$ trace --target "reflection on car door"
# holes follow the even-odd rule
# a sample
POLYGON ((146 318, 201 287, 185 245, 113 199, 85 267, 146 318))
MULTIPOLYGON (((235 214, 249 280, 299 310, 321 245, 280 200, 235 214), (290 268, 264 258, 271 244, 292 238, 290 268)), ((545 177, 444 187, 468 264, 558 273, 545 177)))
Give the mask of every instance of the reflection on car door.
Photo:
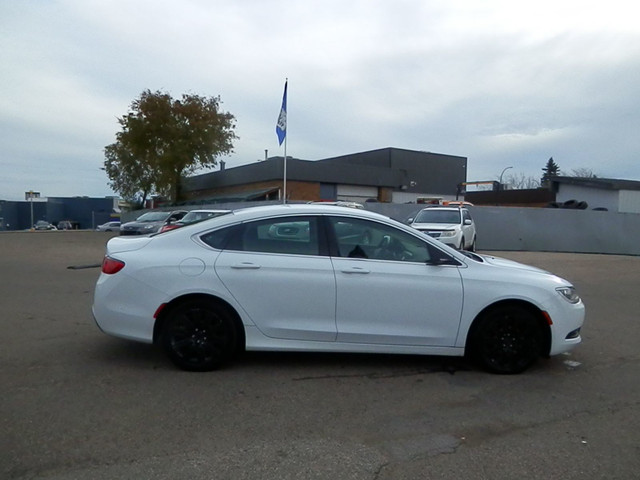
MULTIPOLYGON (((370 234, 370 245, 344 245, 350 241, 346 236, 339 247, 340 255, 332 258, 336 274, 337 290, 337 314, 338 342, 438 346, 454 346, 457 335, 462 308, 462 281, 457 267, 428 265, 430 248, 423 240, 390 226, 370 222, 366 229, 370 234), (387 251, 386 246, 395 242, 397 253, 387 251), (351 259, 348 254, 356 250, 365 254, 351 259)), ((342 222, 346 219, 333 219, 331 223, 342 222)), ((340 230, 334 229, 338 236, 340 230)))
POLYGON ((322 341, 336 341, 335 309, 336 296, 335 287, 335 278, 331 261, 328 255, 320 255, 318 221, 316 217, 295 217, 283 222, 282 218, 275 220, 249 222, 239 229, 227 247, 218 257, 215 264, 216 272, 223 283, 264 335, 274 338, 322 341))

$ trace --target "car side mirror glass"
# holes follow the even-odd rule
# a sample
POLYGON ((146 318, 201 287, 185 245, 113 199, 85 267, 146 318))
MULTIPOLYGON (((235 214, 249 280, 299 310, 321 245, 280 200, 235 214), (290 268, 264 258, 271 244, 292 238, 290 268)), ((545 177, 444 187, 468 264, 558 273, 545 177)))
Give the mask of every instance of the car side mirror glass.
POLYGON ((442 255, 433 257, 425 263, 429 266, 442 266, 447 265, 458 266, 459 262, 453 258, 443 254, 442 255))
POLYGON ((447 253, 432 245, 427 246, 429 253, 429 259, 425 263, 429 266, 441 266, 446 265, 459 266, 460 264, 455 258, 451 256, 447 253))

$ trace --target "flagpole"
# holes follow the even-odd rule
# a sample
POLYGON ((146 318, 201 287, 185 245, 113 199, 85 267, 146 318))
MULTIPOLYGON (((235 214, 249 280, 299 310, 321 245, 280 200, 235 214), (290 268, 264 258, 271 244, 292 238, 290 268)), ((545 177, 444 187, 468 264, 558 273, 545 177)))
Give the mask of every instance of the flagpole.
MULTIPOLYGON (((284 147, 283 170, 283 204, 287 204, 287 140, 288 134, 287 136, 288 130, 288 107, 286 107, 287 122, 286 124, 284 142, 284 147)), ((285 80, 285 88, 286 94, 288 97, 288 76, 285 80)))
POLYGON ((283 194, 284 192, 283 200, 283 204, 287 204, 287 138, 285 135, 284 144, 284 157, 283 161, 284 165, 283 170, 283 194))

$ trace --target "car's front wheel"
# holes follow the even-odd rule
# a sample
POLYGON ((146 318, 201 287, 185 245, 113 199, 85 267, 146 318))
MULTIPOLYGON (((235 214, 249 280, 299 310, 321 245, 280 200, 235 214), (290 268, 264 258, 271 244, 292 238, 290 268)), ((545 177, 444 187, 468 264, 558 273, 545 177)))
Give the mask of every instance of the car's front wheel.
POLYGON ((471 353, 482 366, 491 372, 505 374, 514 374, 522 372, 531 366, 540 355, 543 342, 543 333, 541 325, 536 316, 529 310, 517 305, 505 305, 489 311, 485 313, 473 331, 470 344, 471 353))
POLYGON ((162 331, 161 340, 164 350, 174 364, 182 369, 192 371, 208 371, 216 369, 229 360, 237 350, 239 337, 234 320, 228 313, 214 302, 206 299, 191 299, 177 305, 167 312, 162 331))

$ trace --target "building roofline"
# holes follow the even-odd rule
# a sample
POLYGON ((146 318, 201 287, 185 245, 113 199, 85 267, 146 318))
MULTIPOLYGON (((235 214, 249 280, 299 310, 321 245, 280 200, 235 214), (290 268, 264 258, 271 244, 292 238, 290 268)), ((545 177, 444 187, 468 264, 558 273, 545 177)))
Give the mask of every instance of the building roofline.
MULTIPOLYGON (((429 152, 388 147, 384 148, 318 160, 305 160, 297 158, 287 157, 287 181, 292 181, 377 187, 410 192, 423 192, 438 193, 448 191, 446 186, 434 185, 433 177, 437 174, 443 178, 442 185, 452 185, 449 190, 455 191, 455 185, 466 176, 466 166, 467 158, 429 152)), ((183 192, 194 192, 270 182, 283 181, 284 157, 274 156, 265 160, 237 166, 186 178, 183 183, 183 192)))
POLYGON ((594 178, 559 176, 550 177, 550 182, 555 186, 558 184, 563 184, 608 190, 640 190, 640 181, 619 179, 604 178, 592 177, 594 178))

